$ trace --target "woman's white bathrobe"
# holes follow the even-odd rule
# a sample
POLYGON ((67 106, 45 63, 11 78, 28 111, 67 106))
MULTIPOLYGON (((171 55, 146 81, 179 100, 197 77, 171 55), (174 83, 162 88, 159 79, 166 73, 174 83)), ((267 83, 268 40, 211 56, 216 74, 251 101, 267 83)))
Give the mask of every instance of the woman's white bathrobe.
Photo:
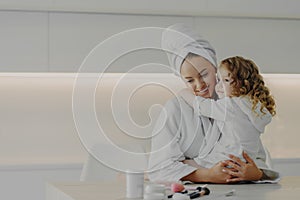
POLYGON ((197 157, 201 146, 204 140, 205 132, 206 132, 213 127, 210 121, 207 117, 202 117, 195 113, 193 107, 188 104, 180 97, 175 97, 167 102, 156 123, 153 133, 151 153, 149 159, 149 167, 152 172, 148 174, 151 181, 177 181, 196 170, 196 168, 180 162, 186 159, 192 159, 197 157))
MULTIPOLYGON (((193 107, 188 104, 182 97, 175 97, 167 102, 157 121, 156 125, 153 132, 152 145, 151 143, 152 151, 149 158, 149 168, 151 172, 147 175, 151 181, 178 181, 183 177, 191 173, 196 170, 196 168, 180 162, 186 159, 195 159, 199 154, 200 148, 204 141, 204 147, 213 147, 220 137, 220 132, 217 130, 210 130, 218 128, 216 126, 212 126, 209 118, 200 115, 194 111, 193 107), (213 134, 214 138, 207 137, 205 138, 205 133, 211 132, 212 131, 219 134, 213 134)), ((278 177, 278 173, 274 172, 272 179, 278 177)), ((268 171, 272 172, 274 171, 270 170, 268 171)), ((268 176, 271 173, 267 173, 268 176)))

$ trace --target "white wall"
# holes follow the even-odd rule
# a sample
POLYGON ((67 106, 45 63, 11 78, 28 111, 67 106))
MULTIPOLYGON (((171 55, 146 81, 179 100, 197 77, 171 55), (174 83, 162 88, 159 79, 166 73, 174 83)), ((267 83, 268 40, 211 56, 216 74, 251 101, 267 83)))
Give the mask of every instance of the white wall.
POLYGON ((192 16, 214 16, 245 17, 278 18, 287 18, 291 19, 300 17, 299 8, 300 2, 297 0, 243 0, 245 1, 234 0, 166 0, 162 1, 158 0, 147 1, 149 0, 112 0, 108 1, 104 0, 84 0, 86 1, 78 0, 0 0, 0 9, 5 10, 53 11, 84 12, 93 12, 115 14, 137 14, 160 15, 192 16))
MULTIPOLYGON (((198 32, 210 41, 216 49, 219 59, 238 54, 254 59, 264 73, 300 73, 300 68, 296 66, 298 62, 300 41, 298 37, 300 33, 300 2, 294 0, 282 1, 278 0, 250 1, 242 4, 238 1, 233 0, 219 1, 197 1, 193 0, 185 1, 177 1, 151 2, 151 6, 145 1, 126 0, 117 2, 113 1, 76 1, 66 0, 62 1, 46 0, 42 1, 32 0, 21 1, 17 0, 1 0, 0 5, 0 27, 2 28, 0 40, 0 52, 1 56, 0 71, 7 72, 29 72, 33 71, 46 72, 75 72, 91 50, 98 44, 114 34, 133 28, 150 26, 163 27, 179 22, 183 22, 194 26, 198 32)), ((131 53, 117 60, 110 69, 111 72, 126 72, 134 66, 151 62, 168 64, 164 52, 151 50, 143 50, 131 53)), ((165 72, 166 70, 155 69, 147 71, 156 72, 165 72)), ((98 71, 105 66, 99 66, 99 68, 90 71, 98 71)))

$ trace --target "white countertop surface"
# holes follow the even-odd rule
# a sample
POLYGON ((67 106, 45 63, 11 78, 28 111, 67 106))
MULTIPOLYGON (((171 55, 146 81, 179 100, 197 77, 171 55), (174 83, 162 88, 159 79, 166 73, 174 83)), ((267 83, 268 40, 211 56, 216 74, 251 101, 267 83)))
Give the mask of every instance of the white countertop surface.
MULTIPOLYGON (((300 176, 295 176, 293 177, 283 177, 278 184, 234 184, 228 185, 208 184, 208 188, 211 190, 211 194, 207 196, 200 198, 204 200, 207 199, 222 199, 226 198, 226 200, 235 199, 241 200, 245 199, 249 200, 253 199, 254 200, 262 199, 266 200, 299 199, 300 197, 300 176), (226 193, 232 190, 236 191, 233 196, 225 197, 225 193, 226 193)), ((125 193, 126 189, 124 180, 121 180, 117 182, 66 182, 48 183, 47 188, 47 193, 46 200, 99 200, 103 199, 108 200, 110 199, 115 200, 125 199, 125 193)))

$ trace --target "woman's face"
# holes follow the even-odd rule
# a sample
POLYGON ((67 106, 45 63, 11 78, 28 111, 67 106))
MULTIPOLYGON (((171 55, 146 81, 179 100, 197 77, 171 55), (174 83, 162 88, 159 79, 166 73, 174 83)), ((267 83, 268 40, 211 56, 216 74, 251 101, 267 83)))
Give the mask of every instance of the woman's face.
POLYGON ((214 96, 215 92, 216 78, 215 74, 216 72, 216 68, 208 61, 204 58, 200 56, 194 56, 192 57, 187 59, 186 58, 181 67, 181 75, 184 81, 186 82, 187 86, 191 88, 194 92, 196 96, 201 96, 205 98, 211 98, 214 96))

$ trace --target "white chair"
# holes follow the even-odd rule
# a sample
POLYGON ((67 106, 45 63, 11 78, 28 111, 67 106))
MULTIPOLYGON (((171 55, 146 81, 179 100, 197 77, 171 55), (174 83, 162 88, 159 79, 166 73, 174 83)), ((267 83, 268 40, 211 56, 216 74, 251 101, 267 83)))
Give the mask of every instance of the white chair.
POLYGON ((119 156, 112 147, 106 144, 99 144, 94 146, 92 151, 94 155, 88 154, 88 158, 84 164, 80 179, 81 181, 114 180, 118 178, 122 174, 126 171, 126 169, 132 170, 133 166, 137 169, 143 169, 147 168, 148 164, 148 158, 146 154, 142 154, 146 152, 146 148, 138 144, 130 144, 129 143, 122 145, 117 145, 126 152, 142 153, 140 155, 140 157, 136 158, 133 156, 126 156, 127 154, 125 152, 125 156, 119 156), (96 156, 99 155, 105 155, 102 157, 98 159, 97 160, 96 156), (119 170, 115 169, 119 167, 119 170))
POLYGON ((84 164, 80 178, 81 181, 88 181, 107 180, 112 180, 116 178, 118 173, 117 171, 107 166, 100 162, 96 159, 90 154, 89 154, 84 164))

